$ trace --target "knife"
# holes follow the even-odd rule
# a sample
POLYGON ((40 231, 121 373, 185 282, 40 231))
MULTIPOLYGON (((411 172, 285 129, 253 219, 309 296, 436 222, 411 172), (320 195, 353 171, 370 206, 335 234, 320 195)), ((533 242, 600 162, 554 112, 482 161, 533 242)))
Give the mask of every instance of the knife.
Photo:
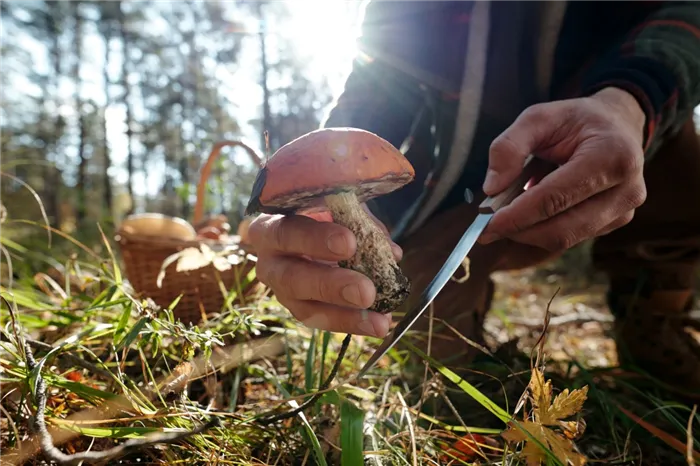
POLYGON ((374 365, 380 358, 386 354, 411 327, 435 298, 463 262, 495 213, 500 209, 508 205, 524 191, 528 182, 534 177, 540 176, 550 169, 551 164, 530 154, 525 160, 522 172, 514 182, 506 189, 497 195, 487 198, 479 205, 478 214, 473 222, 465 232, 440 270, 423 292, 417 303, 394 328, 361 369, 356 378, 361 379, 374 365))

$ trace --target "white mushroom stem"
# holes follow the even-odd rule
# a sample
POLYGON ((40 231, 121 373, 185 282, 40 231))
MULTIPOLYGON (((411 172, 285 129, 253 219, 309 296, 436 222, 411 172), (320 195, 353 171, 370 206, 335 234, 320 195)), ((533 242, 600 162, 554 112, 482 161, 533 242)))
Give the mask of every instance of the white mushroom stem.
POLYGON ((410 283, 408 279, 402 272, 395 260, 389 240, 381 229, 367 214, 359 202, 354 192, 350 191, 325 196, 325 202, 331 212, 335 222, 346 227, 352 231, 357 241, 356 253, 349 260, 340 262, 340 266, 354 270, 367 276, 375 285, 377 292, 375 301, 369 309, 382 313, 388 313, 393 311, 405 301, 410 291, 410 283))

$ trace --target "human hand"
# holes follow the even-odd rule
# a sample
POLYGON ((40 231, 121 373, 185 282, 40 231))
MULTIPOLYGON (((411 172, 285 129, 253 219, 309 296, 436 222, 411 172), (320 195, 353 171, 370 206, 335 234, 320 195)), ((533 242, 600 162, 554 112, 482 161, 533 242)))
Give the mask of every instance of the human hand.
MULTIPOLYGON (((249 229, 250 240, 258 255, 256 271, 259 280, 271 288, 280 302, 301 322, 310 327, 336 332, 382 337, 387 335, 392 316, 366 310, 375 301, 376 289, 370 279, 355 271, 338 267, 336 262, 351 258, 356 249, 356 238, 350 230, 333 222, 329 213, 322 214, 285 216, 261 214, 251 223, 249 229)), ((365 210, 389 238, 389 231, 365 206, 365 210)), ((392 249, 397 262, 402 257, 401 247, 392 242, 392 249)))
POLYGON ((557 252, 568 249, 590 238, 606 234, 629 223, 633 219, 634 211, 646 200, 646 189, 643 177, 643 132, 645 116, 636 100, 624 90, 608 87, 589 97, 539 104, 526 109, 490 146, 489 167, 483 189, 486 195, 495 195, 505 189, 521 172, 525 158, 531 153, 560 166, 495 214, 479 240, 483 245, 503 238, 557 252))

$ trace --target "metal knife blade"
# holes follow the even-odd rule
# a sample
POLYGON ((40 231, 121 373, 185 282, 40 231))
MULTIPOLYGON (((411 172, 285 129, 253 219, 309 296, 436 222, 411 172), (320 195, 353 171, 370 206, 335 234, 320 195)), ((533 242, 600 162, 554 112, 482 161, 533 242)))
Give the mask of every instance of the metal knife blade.
POLYGON ((494 213, 482 213, 477 215, 474 221, 461 238, 440 270, 421 295, 418 303, 404 317, 395 327, 390 335, 386 337, 382 343, 358 373, 358 378, 362 377, 382 356, 388 352, 422 314, 446 284, 459 267, 472 248, 492 217, 494 213))
POLYGON ((527 184, 533 177, 544 174, 553 169, 555 165, 530 155, 525 160, 522 172, 518 177, 507 189, 495 196, 486 198, 479 206, 479 214, 465 232, 440 270, 421 295, 418 302, 403 318, 395 327, 360 370, 357 376, 358 379, 364 376, 381 357, 385 355, 410 328, 435 298, 452 276, 469 253, 495 213, 501 208, 509 204, 524 191, 527 184))

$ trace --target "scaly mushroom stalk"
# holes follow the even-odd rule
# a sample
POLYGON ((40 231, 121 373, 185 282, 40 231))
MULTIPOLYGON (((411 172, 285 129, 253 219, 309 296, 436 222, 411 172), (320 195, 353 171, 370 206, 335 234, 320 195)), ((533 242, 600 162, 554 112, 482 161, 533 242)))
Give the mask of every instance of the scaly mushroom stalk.
POLYGON ((373 304, 369 309, 384 314, 392 311, 402 304, 410 293, 410 281, 402 272, 394 258, 391 246, 385 235, 378 226, 367 214, 361 205, 353 191, 325 195, 325 202, 332 215, 334 222, 344 226, 350 230, 356 237, 357 246, 355 254, 348 260, 338 262, 341 267, 351 269, 367 276, 374 284, 376 288, 376 298, 373 304))

